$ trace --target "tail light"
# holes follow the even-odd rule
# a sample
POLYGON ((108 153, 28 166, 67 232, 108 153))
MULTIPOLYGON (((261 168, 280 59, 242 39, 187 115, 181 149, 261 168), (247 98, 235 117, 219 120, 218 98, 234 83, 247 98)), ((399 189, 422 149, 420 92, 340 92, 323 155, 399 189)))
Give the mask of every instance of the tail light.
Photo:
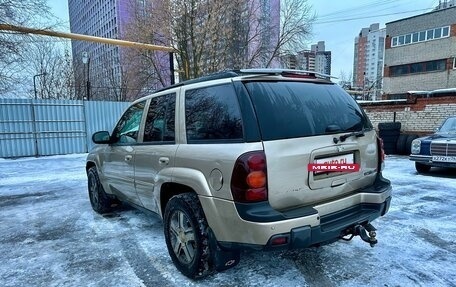
POLYGON ((263 151, 256 151, 243 154, 238 158, 234 166, 231 181, 231 190, 234 201, 244 203, 265 201, 268 199, 267 180, 266 157, 263 151))
POLYGON ((378 153, 378 170, 379 172, 383 170, 384 166, 385 156, 383 140, 381 138, 377 137, 378 153))

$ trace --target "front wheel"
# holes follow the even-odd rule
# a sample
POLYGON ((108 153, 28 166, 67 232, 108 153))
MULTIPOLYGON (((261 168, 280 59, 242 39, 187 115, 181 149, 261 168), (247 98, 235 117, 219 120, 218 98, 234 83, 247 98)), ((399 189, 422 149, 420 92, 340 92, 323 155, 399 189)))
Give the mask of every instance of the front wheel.
POLYGON ((100 182, 96 167, 92 167, 87 170, 88 182, 88 191, 91 205, 94 211, 101 214, 107 213, 113 211, 117 204, 115 201, 106 194, 100 182))
POLYGON ((196 194, 190 193, 185 193, 172 197, 166 206, 164 216, 164 228, 165 238, 168 250, 173 262, 179 271, 188 277, 193 279, 204 277, 212 273, 214 267, 210 259, 211 254, 210 250, 208 232, 208 225, 198 198, 196 194))
POLYGON ((430 171, 431 167, 431 166, 423 164, 416 162, 415 163, 415 167, 418 173, 428 173, 430 171))

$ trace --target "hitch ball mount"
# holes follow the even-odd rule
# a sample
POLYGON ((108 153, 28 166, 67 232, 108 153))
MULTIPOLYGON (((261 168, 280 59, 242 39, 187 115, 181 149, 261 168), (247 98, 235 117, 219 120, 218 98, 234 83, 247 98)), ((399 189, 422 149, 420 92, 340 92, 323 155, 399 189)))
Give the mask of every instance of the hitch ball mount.
POLYGON ((376 228, 369 223, 362 225, 356 225, 347 229, 344 233, 344 235, 340 238, 346 241, 350 241, 355 236, 360 236, 360 237, 364 242, 369 243, 371 247, 374 247, 377 242, 378 242, 376 238, 376 228), (346 236, 350 236, 347 239, 346 236))

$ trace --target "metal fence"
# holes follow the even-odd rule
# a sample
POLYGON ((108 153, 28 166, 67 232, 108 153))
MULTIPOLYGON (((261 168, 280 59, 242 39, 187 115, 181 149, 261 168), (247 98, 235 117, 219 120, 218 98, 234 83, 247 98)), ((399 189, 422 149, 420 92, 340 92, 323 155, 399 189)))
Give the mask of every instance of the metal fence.
POLYGON ((69 100, 45 100, 23 99, 0 99, 0 157, 4 158, 34 156, 40 156, 86 152, 92 148, 91 134, 99 130, 111 130, 121 114, 129 104, 124 102, 73 101, 69 100))

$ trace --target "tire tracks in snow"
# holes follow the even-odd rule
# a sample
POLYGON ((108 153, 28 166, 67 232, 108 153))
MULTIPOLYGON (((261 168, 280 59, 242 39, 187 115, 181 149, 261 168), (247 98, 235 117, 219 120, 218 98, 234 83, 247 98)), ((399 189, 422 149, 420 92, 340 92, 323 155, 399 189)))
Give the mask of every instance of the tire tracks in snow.
POLYGON ((283 257, 291 260, 295 263, 296 267, 303 275, 308 286, 313 287, 313 286, 318 287, 322 286, 329 287, 333 287, 338 285, 333 283, 329 277, 325 274, 324 270, 326 269, 319 255, 319 250, 312 248, 296 251, 290 251, 283 254, 283 257))
POLYGON ((160 271, 155 268, 154 263, 151 258, 146 255, 146 251, 142 248, 136 239, 129 237, 121 240, 121 244, 124 256, 133 270, 136 275, 145 286, 171 286, 167 281, 167 279, 162 276, 160 271))

